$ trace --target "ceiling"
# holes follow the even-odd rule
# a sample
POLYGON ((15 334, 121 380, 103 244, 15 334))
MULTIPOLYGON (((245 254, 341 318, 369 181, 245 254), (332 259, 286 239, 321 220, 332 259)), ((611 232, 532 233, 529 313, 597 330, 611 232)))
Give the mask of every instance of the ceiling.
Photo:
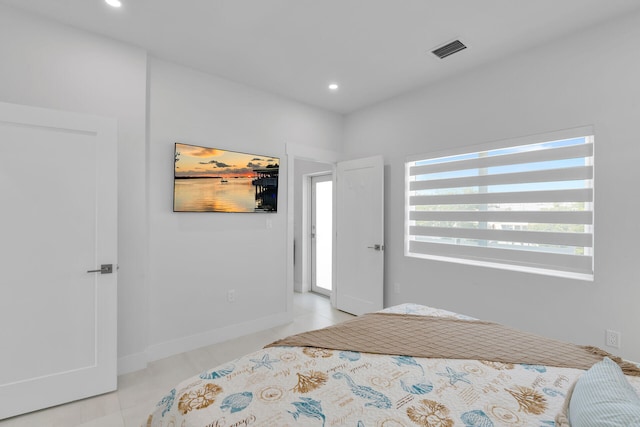
POLYGON ((640 10, 640 2, 634 0, 305 0, 124 0, 121 9, 113 9, 100 0, 0 0, 2 4, 33 12, 74 27, 104 35, 146 49, 151 55, 302 102, 340 113, 348 113, 399 94, 490 62, 607 20, 640 10), (469 48, 440 60, 429 51, 458 38, 469 48), (331 81, 340 84, 339 91, 331 92, 327 87, 331 81))

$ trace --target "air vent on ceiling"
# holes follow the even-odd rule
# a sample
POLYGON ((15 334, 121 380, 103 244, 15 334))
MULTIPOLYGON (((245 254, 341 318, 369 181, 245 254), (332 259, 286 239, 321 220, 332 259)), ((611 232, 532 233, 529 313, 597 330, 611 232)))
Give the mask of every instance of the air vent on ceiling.
POLYGON ((438 48, 432 51, 432 53, 442 59, 467 48, 467 46, 463 44, 460 40, 456 40, 452 42, 438 48))

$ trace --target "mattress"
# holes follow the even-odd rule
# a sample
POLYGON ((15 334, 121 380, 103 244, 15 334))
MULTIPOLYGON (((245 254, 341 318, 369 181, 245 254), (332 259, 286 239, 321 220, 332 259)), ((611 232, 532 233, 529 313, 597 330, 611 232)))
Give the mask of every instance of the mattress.
MULTIPOLYGON (((421 358, 402 355, 375 354, 309 347, 271 347, 249 354, 185 380, 166 392, 142 425, 155 427, 306 426, 333 426, 376 427, 421 426, 435 427, 462 426, 555 426, 554 418, 560 412, 569 388, 584 371, 580 369, 499 362, 484 360, 421 358)), ((405 304, 386 309, 382 312, 458 318, 464 320, 474 320, 469 317, 444 310, 413 304, 405 304)), ((640 377, 627 377, 632 387, 640 394, 640 377)))

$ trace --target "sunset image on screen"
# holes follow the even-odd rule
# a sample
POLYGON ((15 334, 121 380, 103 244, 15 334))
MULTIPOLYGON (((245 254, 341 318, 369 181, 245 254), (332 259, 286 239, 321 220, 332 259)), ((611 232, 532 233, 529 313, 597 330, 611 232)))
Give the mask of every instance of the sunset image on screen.
POLYGON ((174 212, 277 212, 277 199, 279 164, 279 158, 275 157, 243 153, 207 147, 176 143, 174 158, 174 212))

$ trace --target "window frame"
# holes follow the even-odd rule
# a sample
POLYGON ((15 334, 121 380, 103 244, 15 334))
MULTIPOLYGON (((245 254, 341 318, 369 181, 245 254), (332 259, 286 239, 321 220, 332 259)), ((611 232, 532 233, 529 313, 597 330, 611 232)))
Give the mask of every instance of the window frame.
MULTIPOLYGON (((473 145, 409 156, 405 158, 404 211, 404 255, 409 257, 433 260, 522 272, 590 281, 594 281, 594 258, 595 178, 595 134, 593 126, 583 126, 581 127, 516 138, 512 138, 473 145), (585 224, 585 234, 590 236, 590 242, 589 251, 584 253, 585 258, 581 262, 588 265, 590 259, 590 268, 579 271, 570 271, 564 270, 559 267, 549 268, 528 265, 524 260, 520 263, 510 260, 506 263, 504 259, 473 259, 483 257, 463 256, 456 256, 449 253, 444 253, 447 249, 451 252, 464 252, 463 245, 456 243, 449 244, 433 243, 433 245, 442 245, 440 249, 445 249, 440 255, 434 249, 427 253, 411 251, 411 243, 418 234, 412 234, 411 228, 417 220, 411 220, 410 215, 412 210, 411 199, 415 190, 411 190, 411 182, 415 181, 410 172, 415 162, 433 160, 446 157, 478 154, 489 151, 513 148, 527 145, 558 141, 586 137, 592 148, 592 154, 583 158, 591 160, 584 164, 592 169, 592 175, 589 188, 592 193, 591 199, 588 203, 585 215, 591 214, 590 224, 585 224), (448 246, 456 249, 444 248, 448 246)), ((523 257, 531 252, 520 250, 523 257)), ((463 211, 472 213, 482 211, 463 211)), ((470 246, 475 249, 481 246, 470 246)), ((447 212, 442 210, 433 212, 447 212)), ((517 251, 519 249, 507 249, 517 251)))

